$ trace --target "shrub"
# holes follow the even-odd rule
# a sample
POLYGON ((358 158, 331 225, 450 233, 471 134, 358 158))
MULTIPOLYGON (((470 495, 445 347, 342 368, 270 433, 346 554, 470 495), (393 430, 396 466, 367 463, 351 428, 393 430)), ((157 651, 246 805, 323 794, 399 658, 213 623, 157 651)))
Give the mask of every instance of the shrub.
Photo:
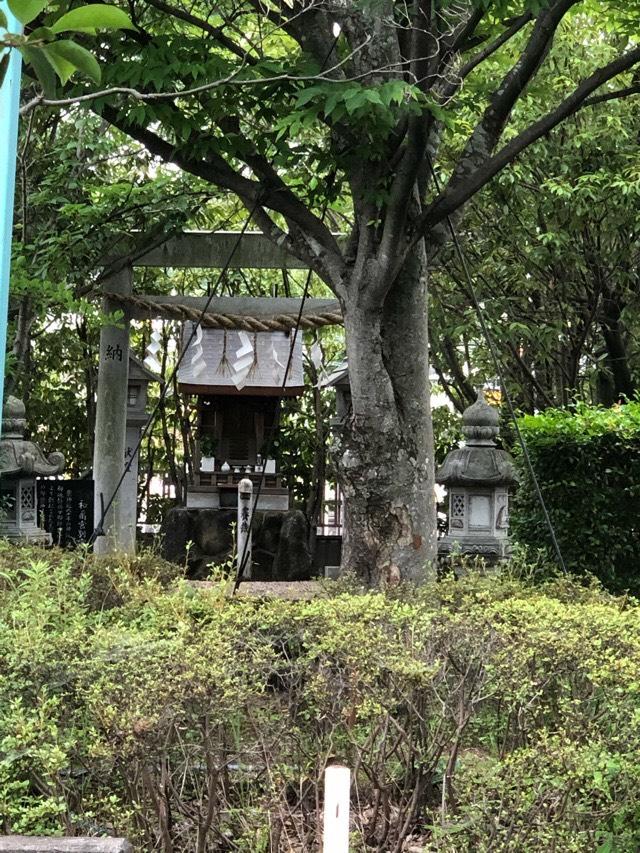
MULTIPOLYGON (((567 567, 574 573, 594 572, 609 589, 619 592, 628 589, 640 592, 640 402, 608 409, 580 407, 574 412, 551 410, 539 415, 524 417, 520 423, 532 461, 567 567)), ((512 533, 516 540, 534 549, 542 547, 554 559, 548 530, 528 472, 520 457, 522 476, 512 507, 512 533)))
POLYGON ((52 552, 50 562, 23 549, 15 561, 3 550, 0 608, 0 808, 4 831, 59 834, 120 834, 129 837, 139 851, 318 851, 324 767, 336 758, 354 768, 352 851, 531 851, 637 850, 640 845, 640 623, 635 603, 568 580, 551 580, 536 589, 511 576, 485 577, 475 574, 399 594, 347 591, 344 584, 309 602, 229 598, 224 584, 197 590, 181 580, 164 589, 156 579, 130 577, 119 585, 120 603, 100 611, 91 602, 93 561, 52 552))

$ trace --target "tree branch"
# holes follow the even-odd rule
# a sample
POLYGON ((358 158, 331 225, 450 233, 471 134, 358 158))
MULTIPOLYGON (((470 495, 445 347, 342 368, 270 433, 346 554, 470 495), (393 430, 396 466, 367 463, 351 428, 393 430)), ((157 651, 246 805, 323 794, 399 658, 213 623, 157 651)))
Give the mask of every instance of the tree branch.
POLYGON ((160 0, 144 0, 147 4, 173 17, 197 27, 204 32, 211 36, 224 47, 248 64, 255 64, 258 60, 250 55, 225 34, 222 27, 215 27, 207 21, 201 19, 186 11, 173 6, 160 0))
POLYGON ((465 50, 465 44, 473 35, 485 15, 486 11, 479 3, 476 8, 472 10, 467 20, 461 23, 459 27, 454 30, 449 49, 451 53, 456 53, 465 50))
MULTIPOLYGON (((339 296, 344 296, 344 288, 343 284, 345 263, 343 262, 336 268, 330 259, 318 258, 309 248, 305 240, 297 239, 293 233, 287 233, 276 224, 267 213, 263 207, 258 206, 254 211, 253 217, 263 234, 290 253, 309 265, 319 276, 339 296)), ((248 199, 244 206, 251 206, 248 199)))
MULTIPOLYGON (((424 156, 427 134, 426 122, 421 116, 410 118, 405 150, 395 175, 391 188, 384 221, 383 231, 377 256, 380 267, 378 285, 368 288, 373 299, 382 299, 393 283, 392 273, 399 242, 403 237, 411 203, 412 189, 415 185, 424 156)), ((420 212, 414 209, 414 213, 420 212)))
POLYGON ((634 84, 634 85, 611 91, 586 99, 580 108, 590 107, 597 104, 638 94, 640 94, 640 84, 634 84))
POLYGON ((432 14, 432 4, 423 0, 416 0, 411 33, 411 43, 409 65, 411 72, 410 79, 416 80, 416 85, 425 93, 431 88, 434 72, 436 71, 439 59, 440 47, 438 43, 438 36, 436 16, 432 14))
MULTIPOLYGON (((377 283, 371 282, 368 289, 373 300, 382 300, 393 283, 392 272, 399 242, 405 238, 407 218, 410 212, 415 216, 420 213, 417 181, 424 162, 427 142, 433 120, 432 113, 425 109, 421 115, 412 117, 407 121, 403 147, 400 151, 400 160, 391 184, 377 257, 378 263, 377 283)), ((437 16, 433 14, 432 5, 422 0, 417 0, 413 18, 410 64, 414 78, 425 93, 430 89, 439 63, 439 39, 437 16)))
POLYGON ((456 348, 449 334, 443 333, 439 341, 441 351, 444 356, 460 395, 467 405, 473 403, 477 397, 477 393, 473 386, 465 374, 459 362, 456 348))
MULTIPOLYGON (((286 32, 296 41, 303 52, 314 59, 320 69, 328 67, 337 69, 329 75, 335 79, 340 79, 345 75, 340 69, 337 50, 337 40, 332 31, 334 16, 320 6, 316 7, 311 3, 307 8, 282 21, 282 29, 286 32)), ((266 4, 258 1, 259 12, 263 15, 266 4)))
POLYGON ((322 262, 322 256, 331 261, 332 271, 326 270, 323 278, 330 280, 343 262, 341 251, 335 238, 325 224, 317 217, 282 183, 269 187, 262 182, 246 178, 232 169, 224 158, 209 148, 206 160, 193 159, 187 153, 171 144, 147 128, 142 128, 128 122, 112 106, 102 106, 102 115, 112 124, 142 144, 153 154, 168 163, 174 163, 187 172, 234 193, 252 206, 259 204, 282 214, 288 221, 292 221, 306 233, 310 251, 315 253, 318 263, 322 262))
POLYGON ((499 36, 494 41, 487 45, 474 56, 469 59, 457 72, 459 79, 463 80, 480 64, 499 50, 505 44, 526 26, 533 18, 532 13, 528 12, 518 18, 499 36))
MULTIPOLYGON (((459 208, 506 166, 515 160, 525 149, 552 130, 563 121, 584 107, 596 103, 596 99, 589 99, 589 95, 611 79, 628 70, 640 62, 640 46, 624 54, 605 66, 598 69, 581 83, 572 93, 553 110, 521 132, 494 155, 486 160, 475 172, 468 174, 465 183, 459 182, 454 186, 451 181, 440 197, 434 200, 421 218, 412 245, 433 227, 459 208)), ((623 97, 626 93, 635 94, 636 87, 617 90, 623 97)), ((611 99, 602 95, 602 101, 611 99)))
POLYGON ((468 405, 464 397, 461 396, 459 390, 453 388, 451 383, 447 380, 442 366, 438 358, 438 354, 436 349, 431 346, 430 353, 430 361, 435 370, 438 375, 439 382, 442 386, 445 392, 458 412, 462 413, 468 405))
POLYGON ((467 183, 470 169, 480 165, 490 154, 498 142, 513 107, 524 90, 536 73, 548 51, 560 22, 571 7, 577 4, 581 0, 557 0, 557 2, 539 14, 527 43, 519 58, 504 77, 492 95, 490 102, 481 119, 468 140, 463 154, 449 183, 452 188, 459 183, 467 183))
POLYGON ((517 363, 524 375, 532 385, 544 402, 546 406, 551 408, 555 405, 531 369, 526 363, 516 348, 511 341, 507 340, 506 345, 512 357, 517 363))
MULTIPOLYGON (((369 72, 356 77, 336 79, 340 69, 350 61, 357 52, 364 49, 369 42, 366 40, 347 56, 340 59, 337 64, 317 74, 302 76, 283 74, 270 77, 237 79, 244 67, 239 67, 226 77, 190 88, 168 92, 142 92, 131 87, 118 86, 62 99, 49 99, 40 93, 20 108, 20 115, 25 115, 38 106, 60 107, 80 104, 119 94, 130 96, 141 102, 166 102, 208 92, 226 85, 234 85, 239 87, 262 86, 284 81, 301 82, 315 82, 322 80, 329 83, 346 82, 355 82, 369 76, 369 72)), ((392 69, 387 68, 382 70, 390 74, 395 72, 397 66, 395 64, 392 69)), ((0 38, 0 49, 2 43, 0 38)))

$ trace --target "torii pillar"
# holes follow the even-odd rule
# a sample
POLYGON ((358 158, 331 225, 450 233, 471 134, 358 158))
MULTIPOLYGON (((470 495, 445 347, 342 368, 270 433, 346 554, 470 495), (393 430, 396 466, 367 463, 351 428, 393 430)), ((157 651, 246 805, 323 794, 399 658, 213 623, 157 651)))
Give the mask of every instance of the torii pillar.
MULTIPOLYGON (((102 503, 106 508, 114 493, 123 474, 126 445, 126 424, 129 357, 129 318, 126 313, 118 325, 105 325, 101 328, 93 468, 94 484, 94 525, 101 523, 102 503)), ((105 535, 97 538, 94 545, 94 552, 101 554, 123 551, 130 554, 135 550, 135 542, 130 535, 128 519, 124 518, 122 495, 117 494, 102 524, 105 535)), ((126 266, 108 279, 104 289, 115 294, 130 295, 132 290, 132 266, 126 266)), ((109 316, 123 309, 106 297, 103 301, 103 312, 109 316)))

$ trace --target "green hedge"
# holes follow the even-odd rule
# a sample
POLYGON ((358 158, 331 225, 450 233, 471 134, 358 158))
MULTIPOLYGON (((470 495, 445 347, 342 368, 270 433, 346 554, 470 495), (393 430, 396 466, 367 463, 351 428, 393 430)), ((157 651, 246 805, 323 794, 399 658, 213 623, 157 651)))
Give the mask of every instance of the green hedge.
POLYGON ((326 762, 343 759, 354 771, 351 853, 421 850, 441 853, 638 851, 640 842, 640 619, 632 603, 570 581, 555 580, 534 589, 509 576, 470 576, 392 595, 334 587, 325 597, 306 602, 230 598, 224 581, 207 590, 191 588, 148 559, 119 562, 0 547, 0 832, 58 834, 115 834, 129 837, 138 851, 172 853, 286 853, 318 850, 326 762))
MULTIPOLYGON (((580 407, 574 412, 551 410, 542 414, 522 418, 520 424, 557 536, 567 567, 574 573, 592 572, 611 590, 640 592, 640 402, 608 409, 580 407)), ((543 548, 552 556, 549 533, 526 466, 518 453, 523 479, 513 502, 511 520, 513 537, 518 541, 535 549, 543 548)))

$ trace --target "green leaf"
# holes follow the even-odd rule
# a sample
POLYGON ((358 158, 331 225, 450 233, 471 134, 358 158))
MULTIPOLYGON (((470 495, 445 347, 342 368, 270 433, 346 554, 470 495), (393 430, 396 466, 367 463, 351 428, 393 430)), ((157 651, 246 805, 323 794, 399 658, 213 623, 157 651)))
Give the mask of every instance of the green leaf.
POLYGON ((69 31, 84 32, 95 34, 97 30, 135 29, 128 15, 116 7, 100 4, 90 4, 67 12, 52 25, 52 30, 55 34, 69 31))
POLYGON ((42 87, 44 93, 47 98, 55 98, 56 94, 56 77, 52 66, 45 56, 42 49, 33 47, 26 46, 19 49, 21 53, 27 63, 31 65, 42 87))
POLYGON ((380 95, 375 89, 371 88, 366 88, 363 93, 366 100, 371 103, 377 105, 382 106, 384 105, 382 99, 380 95))
POLYGON ((29 41, 53 41, 55 38, 55 34, 47 27, 43 26, 37 28, 30 33, 28 37, 29 41))
POLYGON ((357 112, 362 107, 368 102, 362 91, 354 90, 346 93, 344 101, 347 112, 350 116, 357 112))
POLYGON ((37 17, 47 6, 48 0, 8 0, 8 7, 12 13, 22 25, 29 23, 37 17))
POLYGON ((606 838, 598 847, 596 853, 613 853, 614 849, 614 839, 613 835, 609 834, 606 838))
POLYGON ((76 69, 75 65, 67 60, 63 55, 58 52, 56 43, 42 47, 42 52, 54 70, 63 85, 68 81, 76 69))
MULTIPOLYGON (((72 66, 72 72, 78 70, 95 82, 99 83, 101 79, 101 72, 100 67, 96 59, 90 51, 70 40, 61 40, 47 47, 46 51, 49 59, 51 54, 60 60, 72 66)), ((65 83, 66 79, 61 81, 65 83)))
POLYGON ((310 101, 318 96, 322 97, 324 93, 323 89, 318 86, 311 86, 299 92, 296 99, 296 107, 301 107, 305 105, 310 101))
POLYGON ((338 103, 342 96, 342 93, 338 90, 333 91, 327 99, 325 104, 324 113, 325 117, 327 117, 333 113, 338 103))
POLYGON ((2 9, 0 9, 0 27, 4 28, 5 30, 8 29, 8 23, 6 15, 2 9))

